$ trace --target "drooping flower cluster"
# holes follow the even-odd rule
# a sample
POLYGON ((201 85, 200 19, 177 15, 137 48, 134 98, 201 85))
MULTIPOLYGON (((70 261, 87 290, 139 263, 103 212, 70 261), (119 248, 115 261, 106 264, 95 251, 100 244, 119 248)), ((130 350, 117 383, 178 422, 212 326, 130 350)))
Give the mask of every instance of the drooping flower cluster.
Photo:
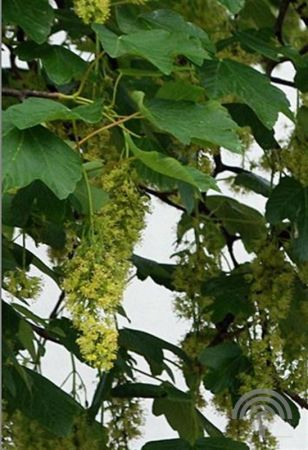
POLYGON ((115 316, 120 305, 130 266, 130 258, 135 244, 138 240, 144 224, 144 215, 146 208, 146 200, 139 192, 131 177, 131 170, 128 163, 123 162, 117 165, 107 168, 101 182, 101 187, 110 195, 110 200, 100 213, 93 218, 92 231, 82 239, 72 259, 68 261, 65 267, 65 278, 63 286, 67 295, 67 306, 72 315, 73 323, 80 332, 78 342, 82 354, 87 362, 94 367, 107 371, 111 368, 116 357, 117 347, 117 334, 115 316))
POLYGON ((4 289, 8 291, 11 295, 16 297, 20 299, 34 299, 38 297, 41 291, 41 279, 36 276, 31 276, 27 275, 26 271, 22 269, 16 268, 16 269, 5 273, 3 281, 3 285, 4 289))

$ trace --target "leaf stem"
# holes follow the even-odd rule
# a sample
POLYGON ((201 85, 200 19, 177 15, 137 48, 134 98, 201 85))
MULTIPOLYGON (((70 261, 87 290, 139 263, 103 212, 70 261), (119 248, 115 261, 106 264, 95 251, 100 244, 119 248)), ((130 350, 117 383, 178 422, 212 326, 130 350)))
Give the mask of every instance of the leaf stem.
POLYGON ((139 119, 142 117, 139 112, 135 112, 135 113, 120 119, 102 127, 94 131, 79 141, 79 146, 80 146, 88 140, 105 130, 121 125, 123 123, 133 119, 139 119))
POLYGON ((88 199, 89 209, 90 226, 92 237, 94 236, 94 219, 93 221, 94 214, 93 201, 92 197, 91 188, 86 170, 84 168, 82 169, 86 187, 88 199))

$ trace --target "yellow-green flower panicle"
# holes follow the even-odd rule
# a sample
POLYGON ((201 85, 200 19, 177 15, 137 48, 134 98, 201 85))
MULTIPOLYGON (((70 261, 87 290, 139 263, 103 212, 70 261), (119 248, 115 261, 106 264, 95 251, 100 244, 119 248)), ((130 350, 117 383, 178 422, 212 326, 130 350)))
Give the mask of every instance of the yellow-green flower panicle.
POLYGON ((20 299, 36 299, 39 295, 41 291, 42 280, 38 277, 34 276, 29 276, 25 270, 17 268, 16 270, 7 272, 4 277, 3 284, 4 289, 6 290, 13 296, 20 299))
POLYGON ((140 193, 131 177, 132 172, 128 163, 123 162, 105 168, 105 173, 99 185, 109 194, 110 200, 100 213, 92 217, 92 225, 89 235, 84 237, 75 251, 73 258, 66 263, 64 268, 65 276, 63 287, 66 293, 66 305, 71 314, 74 325, 79 331, 80 335, 77 341, 80 347, 81 354, 92 367, 107 371, 111 369, 117 354, 117 332, 115 320, 115 315, 120 307, 130 268, 130 260, 134 246, 140 237, 144 224, 144 216, 147 209, 146 200, 140 193))
POLYGON ((86 24, 93 23, 105 23, 109 17, 110 13, 110 0, 74 0, 74 8, 76 13, 86 24))

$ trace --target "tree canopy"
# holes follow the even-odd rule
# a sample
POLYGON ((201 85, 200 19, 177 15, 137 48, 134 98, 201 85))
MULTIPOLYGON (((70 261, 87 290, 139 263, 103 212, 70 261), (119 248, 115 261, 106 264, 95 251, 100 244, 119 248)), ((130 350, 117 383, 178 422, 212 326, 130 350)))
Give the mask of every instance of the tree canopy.
MULTIPOLYGON (((142 450, 275 450, 276 440, 265 423, 259 431, 253 424, 260 411, 252 408, 260 395, 270 407, 269 418, 276 415, 296 429, 302 410, 307 409, 308 231, 308 85, 308 2, 293 0, 3 0, 3 45, 8 62, 3 69, 3 232, 2 236, 3 288, 3 448, 20 450, 135 449, 134 439, 140 436, 144 422, 142 399, 152 399, 152 415, 163 416, 178 436, 143 443, 142 450), (128 281, 133 277, 150 280, 172 292, 174 315, 187 321, 187 333, 181 342, 170 342, 143 330, 119 326, 118 316, 127 317, 123 298, 128 281), (174 252, 168 264, 135 253, 149 214, 153 197, 182 213, 175 234, 174 252), (63 347, 72 360, 72 390, 55 385, 41 368, 48 341, 63 347), (50 296, 42 281, 48 276, 58 285, 61 293, 50 316, 39 317, 33 310, 33 300, 50 296), (86 402, 75 361, 86 364, 98 373, 94 397, 86 402), (212 405, 229 419, 226 430, 221 430, 207 418, 204 401, 212 393, 212 405), (234 417, 235 407, 253 391, 256 395, 245 416, 234 417), (29 239, 48 248, 48 264, 28 249, 29 239), (256 209, 244 199, 247 193, 263 199, 265 211, 256 209), (137 355, 148 363, 148 383, 141 381, 137 355), (291 88, 296 94, 296 105, 292 108, 283 87, 291 88), (286 125, 283 138, 277 138, 277 122, 280 117, 286 125), (180 372, 187 386, 180 389, 174 378, 180 372), (290 66, 290 78, 281 77, 278 70, 290 66), (42 276, 32 276, 33 266, 42 276)), ((138 306, 147 315, 146 294, 138 306)), ((159 233, 154 237, 160 246, 159 233)))

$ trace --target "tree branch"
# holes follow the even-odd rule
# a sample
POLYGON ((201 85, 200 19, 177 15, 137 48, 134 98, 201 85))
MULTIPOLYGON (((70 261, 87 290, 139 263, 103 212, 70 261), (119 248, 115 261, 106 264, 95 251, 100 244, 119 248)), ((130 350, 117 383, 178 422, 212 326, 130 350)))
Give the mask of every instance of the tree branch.
POLYGON ((274 32, 277 38, 282 45, 284 45, 282 29, 283 29, 283 25, 291 0, 282 0, 280 6, 276 22, 274 26, 274 32))
POLYGON ((287 390, 285 392, 286 396, 287 395, 296 403, 302 408, 308 410, 308 401, 305 399, 296 394, 291 392, 287 390))
POLYGON ((186 211, 184 207, 174 202, 169 198, 171 194, 172 195, 176 193, 174 192, 160 192, 147 187, 143 185, 139 185, 140 189, 141 189, 148 194, 160 199, 162 201, 170 206, 174 207, 175 208, 184 212, 186 211))
POLYGON ((50 314, 49 318, 52 319, 56 318, 57 316, 58 311, 65 297, 65 292, 66 291, 62 290, 59 297, 57 302, 55 306, 50 314))
POLYGON ((273 83, 275 83, 296 88, 294 82, 287 80, 286 80, 276 77, 271 76, 270 79, 273 83))
POLYGON ((28 89, 20 90, 12 88, 4 87, 2 89, 2 95, 4 96, 8 96, 15 97, 22 101, 23 100, 28 97, 37 97, 42 98, 57 99, 61 98, 62 94, 58 92, 48 92, 28 89))
POLYGON ((44 339, 58 344, 61 345, 60 341, 53 336, 48 333, 45 329, 31 323, 27 322, 30 325, 34 332, 35 332, 44 339))

